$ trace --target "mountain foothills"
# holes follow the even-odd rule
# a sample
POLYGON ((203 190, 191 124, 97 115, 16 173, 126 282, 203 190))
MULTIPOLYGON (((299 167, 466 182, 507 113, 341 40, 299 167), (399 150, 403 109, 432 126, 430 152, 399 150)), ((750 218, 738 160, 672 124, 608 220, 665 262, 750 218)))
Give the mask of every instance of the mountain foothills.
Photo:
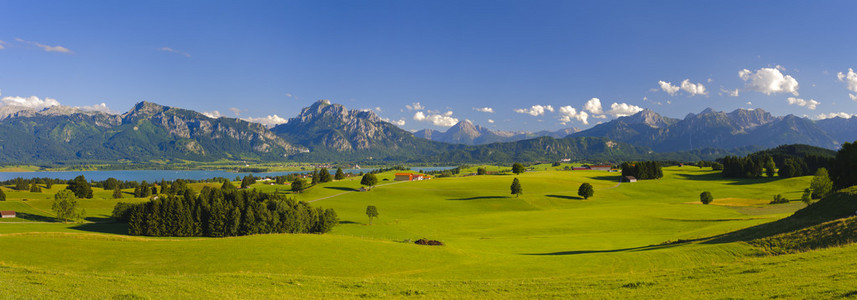
POLYGON ((76 108, 56 106, 41 110, 10 107, 0 107, 0 163, 96 162, 111 163, 186 160, 200 161, 229 160, 264 160, 457 163, 470 162, 551 161, 563 159, 615 162, 636 159, 664 159, 685 160, 712 159, 728 155, 739 155, 784 144, 805 144, 831 149, 839 148, 840 142, 857 140, 857 119, 834 118, 816 121, 791 115, 775 117, 761 109, 750 110, 742 109, 727 113, 707 109, 698 114, 689 114, 683 120, 664 117, 650 110, 612 120, 583 131, 572 128, 552 132, 544 131, 535 133, 494 131, 464 120, 444 132, 429 129, 411 133, 383 120, 371 111, 351 110, 327 100, 321 100, 304 109, 288 122, 269 129, 262 125, 233 118, 211 118, 195 111, 141 102, 122 115, 84 111, 76 108))
POLYGON ((230 118, 213 119, 194 111, 163 106, 148 102, 141 102, 123 115, 114 115, 101 112, 89 112, 69 107, 55 106, 39 111, 24 109, 0 115, 0 161, 11 163, 33 163, 77 161, 108 162, 163 160, 177 159, 203 161, 222 159, 281 159, 288 155, 307 150, 303 147, 292 145, 268 130, 263 125, 230 118))

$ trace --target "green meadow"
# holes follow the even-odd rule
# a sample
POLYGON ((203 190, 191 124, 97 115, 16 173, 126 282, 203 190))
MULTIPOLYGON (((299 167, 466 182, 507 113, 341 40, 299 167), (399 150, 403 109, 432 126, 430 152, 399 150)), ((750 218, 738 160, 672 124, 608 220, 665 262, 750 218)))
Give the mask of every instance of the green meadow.
MULTIPOLYGON (((0 298, 106 298, 131 299, 194 298, 345 298, 357 297, 484 298, 773 298, 832 298, 857 296, 857 246, 849 245, 775 256, 744 241, 725 242, 709 238, 785 218, 806 205, 797 200, 812 178, 725 179, 709 168, 665 167, 663 179, 619 184, 619 174, 602 171, 561 171, 562 166, 539 165, 524 174, 464 176, 409 182, 393 182, 394 172, 380 174, 378 186, 368 192, 359 192, 359 177, 317 185, 293 197, 316 206, 335 209, 341 221, 329 234, 283 234, 222 238, 159 238, 127 236, 125 224, 113 223, 109 216, 117 200, 109 199, 112 192, 95 188, 95 198, 78 200, 88 217, 85 223, 56 223, 50 210, 53 194, 65 186, 60 184, 42 193, 17 192, 2 186, 8 200, 0 203, 0 210, 17 210, 20 218, 0 220, 0 289, 14 294, 0 293, 0 298), (585 200, 577 196, 577 188, 586 181, 594 186, 595 197, 585 200), (510 183, 517 176, 525 192, 519 197, 510 194, 510 183), (716 200, 710 205, 699 204, 699 193, 710 190, 716 200), (370 226, 365 211, 368 205, 377 206, 379 215, 370 226), (421 237, 440 241, 444 246, 423 246, 412 243, 421 237), (776 193, 794 200, 787 204, 767 204, 776 193)), ((260 182, 250 187, 270 192, 287 192, 290 187, 260 182)), ((143 201, 126 195, 124 202, 143 201)), ((490 172, 509 168, 489 167, 490 172)), ((476 172, 475 166, 461 175, 476 172)))

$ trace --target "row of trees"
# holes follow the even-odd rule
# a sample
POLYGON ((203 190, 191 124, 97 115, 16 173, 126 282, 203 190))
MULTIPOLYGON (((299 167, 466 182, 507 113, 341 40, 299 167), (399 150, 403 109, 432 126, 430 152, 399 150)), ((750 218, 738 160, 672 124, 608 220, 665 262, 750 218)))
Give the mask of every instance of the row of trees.
POLYGON ((632 176, 639 180, 642 179, 658 179, 663 177, 663 173, 661 164, 656 161, 644 161, 642 162, 625 162, 621 164, 621 170, 622 176, 632 176))
POLYGON ((138 204, 119 203, 113 211, 118 220, 129 222, 129 234, 134 235, 161 236, 196 236, 219 237, 269 233, 327 233, 339 222, 336 213, 331 209, 314 208, 303 202, 297 202, 282 195, 263 193, 253 190, 241 190, 233 188, 216 188, 205 187, 198 195, 193 196, 188 194, 168 195, 138 204))

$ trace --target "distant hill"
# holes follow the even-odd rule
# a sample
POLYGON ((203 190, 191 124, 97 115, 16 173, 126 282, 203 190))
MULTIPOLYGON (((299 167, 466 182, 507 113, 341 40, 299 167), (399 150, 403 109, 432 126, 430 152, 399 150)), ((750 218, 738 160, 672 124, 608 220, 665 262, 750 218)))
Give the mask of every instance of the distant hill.
POLYGON ((516 132, 493 130, 474 124, 468 120, 464 120, 451 127, 444 132, 428 129, 421 130, 414 133, 416 137, 442 142, 456 144, 477 145, 501 142, 511 142, 545 136, 556 138, 564 138, 570 134, 581 130, 574 128, 566 128, 555 131, 523 132, 516 132))
MULTIPOLYGON (((634 115, 617 119, 571 135, 575 137, 603 137, 636 145, 649 147, 658 152, 682 151, 707 148, 732 149, 751 146, 768 148, 786 144, 804 144, 832 149, 836 148, 842 143, 830 135, 812 120, 791 115, 783 117, 775 117, 762 109, 739 109, 728 113, 715 111, 709 108, 698 114, 690 114, 680 120, 664 117, 650 110, 644 110, 634 115)), ((851 132, 857 131, 857 122, 852 125, 842 125, 846 128, 851 128, 851 132)), ((843 132, 840 137, 849 135, 843 132)))
POLYGON ((291 144, 267 130, 263 125, 230 118, 213 119, 194 111, 163 106, 148 102, 140 102, 123 115, 114 115, 101 112, 88 112, 68 107, 56 106, 41 110, 22 110, 6 115, 0 122, 0 162, 12 163, 67 162, 71 161, 108 162, 163 160, 180 159, 202 161, 225 159, 279 159, 306 149, 291 144))

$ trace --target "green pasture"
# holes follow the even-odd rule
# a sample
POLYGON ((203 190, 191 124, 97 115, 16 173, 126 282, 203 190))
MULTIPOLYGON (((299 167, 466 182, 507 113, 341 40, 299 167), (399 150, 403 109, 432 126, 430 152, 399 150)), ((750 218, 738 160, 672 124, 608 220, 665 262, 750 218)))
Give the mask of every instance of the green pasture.
MULTIPOLYGON (((84 224, 53 223, 50 212, 52 194, 65 186, 59 185, 43 193, 15 192, 4 187, 8 201, 0 203, 0 210, 16 210, 27 214, 26 218, 0 220, 0 289, 14 289, 36 298, 208 298, 285 297, 289 298, 396 297, 461 298, 579 297, 594 298, 631 297, 705 298, 777 296, 823 298, 857 295, 857 249, 854 245, 773 257, 744 242, 710 243, 705 238, 783 218, 805 205, 797 200, 811 177, 783 179, 725 179, 709 168, 665 167, 663 179, 619 184, 619 174, 602 171, 561 171, 563 166, 540 165, 521 175, 464 176, 411 182, 395 182, 393 172, 380 174, 378 186, 368 192, 359 192, 359 177, 317 185, 293 197, 316 206, 335 209, 342 223, 327 235, 284 234, 223 238, 157 238, 126 236, 124 224, 110 223, 108 217, 117 200, 108 199, 112 192, 95 189, 96 198, 79 200, 91 218, 84 224), (585 181, 595 186, 595 197, 585 200, 577 196, 577 188, 585 181), (440 240, 446 245, 437 247, 414 245, 412 241, 421 238, 440 240), (525 193, 519 197, 510 194, 510 184, 517 176, 525 193), (376 205, 380 214, 371 226, 365 211, 367 205, 376 205), (699 193, 710 190, 715 199, 711 205, 699 205, 699 193), (795 201, 778 205, 767 204, 776 193, 795 201)), ((250 188, 291 193, 289 186, 259 182, 250 188)), ((118 201, 146 201, 129 197, 118 201)))

